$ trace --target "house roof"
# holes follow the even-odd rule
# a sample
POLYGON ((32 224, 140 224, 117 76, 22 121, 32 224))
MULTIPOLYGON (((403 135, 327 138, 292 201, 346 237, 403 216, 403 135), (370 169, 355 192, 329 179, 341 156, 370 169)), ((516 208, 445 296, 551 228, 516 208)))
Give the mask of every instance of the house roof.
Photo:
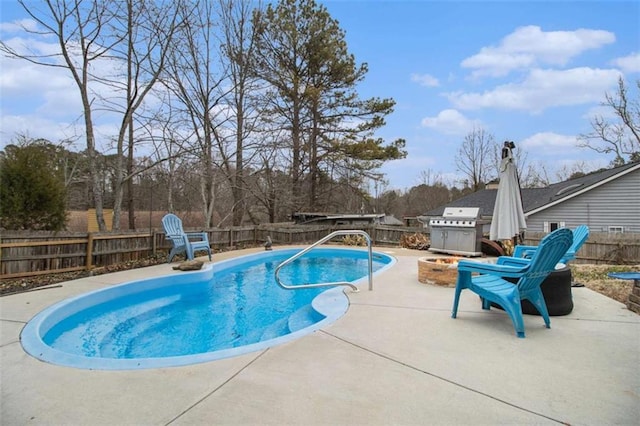
MULTIPOLYGON (((543 188, 522 188, 521 193, 525 215, 533 214, 566 200, 574 197, 624 175, 640 169, 640 162, 634 162, 610 169, 593 172, 584 176, 552 184, 543 188)), ((432 217, 442 215, 446 207, 480 207, 479 215, 483 218, 488 218, 492 216, 496 197, 497 189, 485 189, 466 196, 427 212, 423 216, 432 217)))

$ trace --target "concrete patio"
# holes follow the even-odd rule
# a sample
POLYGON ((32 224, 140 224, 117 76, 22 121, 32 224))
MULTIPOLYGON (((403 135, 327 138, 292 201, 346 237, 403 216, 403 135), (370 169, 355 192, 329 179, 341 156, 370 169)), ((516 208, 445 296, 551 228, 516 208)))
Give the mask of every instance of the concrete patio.
MULTIPOLYGON (((347 314, 327 327, 286 344, 232 358, 184 367, 130 371, 93 371, 62 367, 42 362, 24 353, 18 337, 26 322, 44 308, 67 297, 125 281, 175 272, 165 265, 85 278, 46 289, 0 298, 1 425, 45 424, 86 425, 296 424, 307 425, 400 424, 561 424, 584 425, 622 424, 637 425, 640 418, 640 317, 616 301, 585 288, 573 288, 574 310, 570 315, 551 318, 551 329, 546 329, 541 317, 525 315, 526 339, 517 339, 511 322, 502 310, 482 311, 477 295, 463 291, 457 320, 450 317, 454 289, 422 284, 417 279, 417 260, 426 253, 396 248, 378 248, 397 257, 397 264, 374 278, 374 291, 346 292, 351 302, 347 314)), ((215 255, 214 261, 256 251, 255 249, 215 255)))

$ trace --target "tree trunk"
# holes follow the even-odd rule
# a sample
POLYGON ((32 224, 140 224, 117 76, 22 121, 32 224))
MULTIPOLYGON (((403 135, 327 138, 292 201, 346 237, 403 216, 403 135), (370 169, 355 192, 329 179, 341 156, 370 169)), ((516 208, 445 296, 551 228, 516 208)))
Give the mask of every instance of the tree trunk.
POLYGON ((236 157, 235 161, 236 165, 232 193, 233 191, 233 225, 238 226, 242 224, 245 211, 244 188, 244 168, 243 147, 244 121, 243 96, 241 92, 237 108, 236 151, 236 157))
POLYGON ((310 180, 310 187, 308 207, 310 211, 315 212, 317 208, 317 196, 318 174, 318 151, 317 140, 319 132, 318 126, 320 118, 319 116, 317 100, 314 100, 313 107, 313 122, 311 131, 310 142, 309 176, 310 180))
MULTIPOLYGON (((291 134, 292 138, 292 169, 291 173, 292 181, 292 202, 293 214, 299 207, 299 202, 301 194, 301 157, 300 153, 301 149, 301 137, 300 114, 300 109, 298 100, 296 99, 293 103, 293 111, 292 132, 291 134)), ((298 90, 297 86, 294 90, 298 90)))
POLYGON ((127 202, 129 230, 136 230, 135 219, 135 208, 134 203, 135 197, 133 179, 130 177, 133 176, 134 168, 134 132, 133 119, 129 123, 129 140, 127 162, 127 175, 129 177, 126 183, 127 187, 127 202))

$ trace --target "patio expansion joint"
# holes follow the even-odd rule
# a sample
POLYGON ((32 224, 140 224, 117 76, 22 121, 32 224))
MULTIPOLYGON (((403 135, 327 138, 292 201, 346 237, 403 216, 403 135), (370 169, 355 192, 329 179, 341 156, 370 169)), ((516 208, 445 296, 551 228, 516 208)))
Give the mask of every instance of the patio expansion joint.
POLYGON ((449 312, 452 310, 449 308, 438 308, 419 306, 409 306, 386 304, 366 303, 358 302, 350 302, 350 305, 365 306, 381 308, 400 309, 404 309, 426 311, 436 311, 449 312))
POLYGON ((559 317, 554 317, 554 320, 567 321, 581 321, 598 323, 617 324, 623 324, 640 325, 639 321, 631 319, 627 320, 611 320, 601 319, 581 318, 559 317))
POLYGON ((564 425, 569 424, 565 421, 548 416, 544 414, 510 402, 496 397, 481 391, 449 379, 439 375, 422 369, 392 357, 368 348, 329 332, 323 329, 319 331, 342 342, 381 358, 417 372, 445 382, 465 390, 485 397, 514 408, 546 419, 564 425))
POLYGON ((0 345, 0 349, 8 348, 9 346, 16 345, 16 344, 20 345, 20 340, 18 339, 14 340, 12 340, 0 345))
POLYGON ((0 318, 0 322, 6 322, 10 323, 21 324, 26 325, 28 321, 16 320, 4 318, 0 318))
POLYGON ((252 359, 229 377, 219 385, 209 392, 204 395, 204 396, 188 407, 165 424, 165 426, 169 425, 173 423, 188 412, 216 393, 219 390, 229 383, 240 374, 249 367, 253 364, 265 354, 270 350, 268 348, 258 353, 253 359, 252 359))

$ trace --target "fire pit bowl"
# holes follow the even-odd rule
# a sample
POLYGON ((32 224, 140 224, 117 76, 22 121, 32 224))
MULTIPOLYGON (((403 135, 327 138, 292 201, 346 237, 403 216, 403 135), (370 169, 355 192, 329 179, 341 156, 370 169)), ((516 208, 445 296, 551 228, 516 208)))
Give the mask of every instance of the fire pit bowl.
POLYGON ((424 257, 418 259, 418 281, 425 284, 434 284, 434 285, 451 287, 455 286, 458 270, 457 272, 458 258, 430 258, 424 257))

